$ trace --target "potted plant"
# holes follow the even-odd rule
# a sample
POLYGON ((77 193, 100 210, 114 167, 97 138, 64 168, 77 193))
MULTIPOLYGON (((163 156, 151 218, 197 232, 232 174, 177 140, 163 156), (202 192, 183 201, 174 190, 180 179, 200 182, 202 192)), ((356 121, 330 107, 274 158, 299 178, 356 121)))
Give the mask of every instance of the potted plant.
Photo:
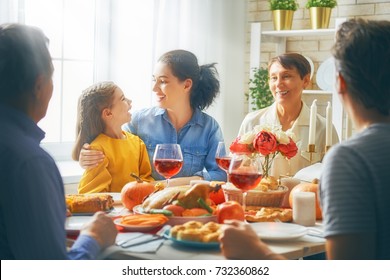
POLYGON ((254 74, 252 79, 249 80, 249 93, 245 94, 248 101, 250 98, 250 103, 252 106, 252 110, 256 110, 261 109, 270 105, 274 102, 273 96, 269 88, 268 80, 268 70, 263 68, 254 68, 253 70, 254 74))
POLYGON ((328 28, 330 19, 331 11, 333 8, 337 6, 337 1, 335 0, 308 0, 306 4, 306 8, 310 10, 311 28, 313 29, 317 29, 328 28))
POLYGON ((274 29, 277 30, 290 30, 292 26, 292 22, 294 13, 297 9, 299 6, 296 0, 269 0, 270 8, 271 9, 273 13, 273 17, 274 29))

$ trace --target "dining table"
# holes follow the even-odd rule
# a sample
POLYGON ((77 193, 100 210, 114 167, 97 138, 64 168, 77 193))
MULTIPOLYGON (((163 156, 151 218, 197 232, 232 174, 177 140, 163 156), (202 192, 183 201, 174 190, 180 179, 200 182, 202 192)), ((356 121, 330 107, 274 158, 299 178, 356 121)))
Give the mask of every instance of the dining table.
MULTIPOLYGON (((128 231, 118 226, 119 231, 116 239, 116 243, 102 251, 98 257, 100 259, 127 260, 125 259, 150 260, 221 260, 225 259, 218 246, 188 246, 184 243, 171 238, 166 233, 155 241, 143 243, 137 246, 123 247, 119 245, 128 239, 137 238, 136 240, 151 239, 161 228, 156 228, 146 232, 128 231)), ((302 259, 309 256, 325 252, 325 240, 322 236, 323 229, 321 221, 317 221, 314 227, 308 227, 303 235, 295 236, 288 233, 284 234, 283 238, 275 238, 268 240, 262 239, 270 248, 274 252, 282 255, 288 259, 302 259)), ((67 218, 65 228, 67 232, 69 244, 77 237, 79 228, 92 217, 85 215, 76 215, 67 218)), ((132 213, 122 205, 117 199, 113 210, 108 213, 114 219, 132 213)), ((252 223, 253 227, 261 223, 252 223)), ((114 194, 114 199, 119 196, 114 194)))

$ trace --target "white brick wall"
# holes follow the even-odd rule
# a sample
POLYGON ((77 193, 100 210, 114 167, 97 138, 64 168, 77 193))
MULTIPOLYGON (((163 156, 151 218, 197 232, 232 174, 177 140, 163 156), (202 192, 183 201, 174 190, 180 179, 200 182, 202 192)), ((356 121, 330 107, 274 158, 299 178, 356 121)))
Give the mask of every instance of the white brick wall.
MULTIPOLYGON (((354 18, 361 17, 366 19, 379 20, 390 20, 390 0, 338 0, 338 6, 332 10, 331 18, 329 27, 332 28, 335 26, 335 18, 354 18)), ((291 52, 297 52, 305 55, 309 57, 313 60, 316 72, 320 64, 330 56, 330 50, 333 44, 333 36, 323 36, 321 37, 292 37, 287 39, 286 51, 291 52)), ((247 42, 246 57, 248 66, 245 83, 245 89, 248 90, 249 70, 249 55, 250 33, 250 22, 262 22, 262 30, 273 30, 272 13, 269 8, 268 0, 248 0, 247 35, 247 42)), ((299 8, 294 14, 294 19, 292 29, 310 29, 310 18, 309 11, 305 8, 306 0, 298 0, 299 8)), ((275 44, 271 43, 263 43, 261 46, 261 52, 260 57, 262 67, 266 66, 266 62, 275 55, 275 44)), ((314 74, 312 84, 308 89, 319 89, 315 82, 315 72, 314 74)), ((244 108, 248 108, 246 103, 244 108)), ((310 100, 310 97, 305 98, 310 100)))

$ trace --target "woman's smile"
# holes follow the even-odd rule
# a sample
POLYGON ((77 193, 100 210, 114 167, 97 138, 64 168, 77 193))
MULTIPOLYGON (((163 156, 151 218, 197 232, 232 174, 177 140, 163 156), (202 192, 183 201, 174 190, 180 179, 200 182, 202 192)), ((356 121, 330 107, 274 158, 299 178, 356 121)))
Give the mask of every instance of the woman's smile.
POLYGON ((279 95, 283 96, 287 94, 289 91, 287 90, 285 91, 276 91, 276 94, 279 95))

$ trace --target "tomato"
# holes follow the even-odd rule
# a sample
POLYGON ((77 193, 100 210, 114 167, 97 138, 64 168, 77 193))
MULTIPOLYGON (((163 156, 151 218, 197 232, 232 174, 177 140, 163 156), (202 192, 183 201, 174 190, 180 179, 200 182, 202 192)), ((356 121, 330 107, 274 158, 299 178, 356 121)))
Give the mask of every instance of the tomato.
POLYGON ((225 199, 223 189, 222 190, 221 185, 217 184, 209 194, 209 198, 213 201, 214 201, 215 204, 219 204, 225 202, 225 199))
POLYGON ((225 220, 230 220, 234 219, 236 220, 245 221, 245 216, 244 211, 242 207, 238 202, 234 201, 227 201, 222 203, 217 206, 217 210, 216 212, 218 223, 224 223, 225 220))
POLYGON ((172 212, 174 216, 182 216, 184 210, 185 210, 182 206, 170 204, 171 205, 165 205, 167 206, 163 207, 164 210, 168 210, 172 212))

